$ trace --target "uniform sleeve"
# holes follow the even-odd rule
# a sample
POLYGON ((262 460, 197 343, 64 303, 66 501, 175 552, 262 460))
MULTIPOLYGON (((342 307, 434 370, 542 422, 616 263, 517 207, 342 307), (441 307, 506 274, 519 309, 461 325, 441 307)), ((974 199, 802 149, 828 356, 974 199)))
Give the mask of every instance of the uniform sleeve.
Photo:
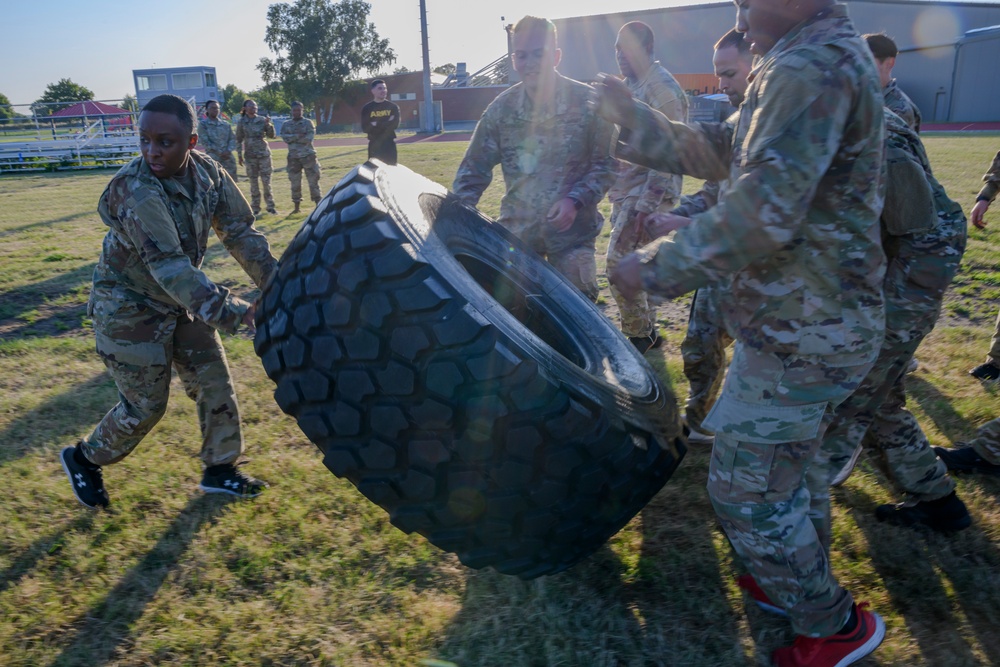
POLYGON ((392 116, 389 120, 389 125, 385 129, 385 133, 394 133, 396 129, 398 129, 400 122, 400 111, 398 105, 393 105, 393 112, 392 116))
POLYGON ((207 150, 214 150, 214 148, 211 144, 211 139, 204 121, 199 120, 198 127, 198 143, 207 150))
POLYGON ((715 181, 706 181, 698 192, 693 195, 682 197, 679 205, 671 212, 676 215, 690 218, 696 215, 707 211, 714 206, 718 204, 720 188, 719 182, 715 181))
MULTIPOLYGON (((648 170, 646 174, 646 180, 635 209, 640 212, 651 213, 657 209, 665 196, 674 201, 680 194, 681 179, 673 175, 656 170, 648 170)), ((649 101, 650 106, 663 114, 671 121, 686 122, 688 105, 684 92, 665 82, 659 80, 654 82, 650 90, 649 101)))
MULTIPOLYGON (((744 174, 729 187, 724 202, 696 218, 695 223, 677 231, 672 241, 661 243, 654 254, 645 260, 641 269, 644 286, 651 291, 668 297, 679 296, 699 287, 716 282, 754 262, 765 258, 798 239, 809 207, 821 179, 833 161, 844 125, 854 102, 850 94, 830 94, 830 84, 810 66, 797 62, 792 65, 779 63, 765 73, 761 85, 761 106, 756 109, 744 146, 744 174)), ((704 143, 687 141, 678 146, 684 153, 704 143)), ((880 131, 877 140, 881 146, 882 139, 880 131)))
POLYGON ((264 125, 264 133, 267 138, 276 138, 275 128, 273 122, 269 122, 264 125))
POLYGON ((241 116, 241 118, 236 124, 235 138, 238 155, 242 160, 244 143, 246 137, 241 116))
POLYGON ((280 136, 283 141, 290 146, 293 144, 298 143, 298 137, 296 133, 292 131, 292 127, 290 122, 285 122, 282 126, 280 136))
POLYGON ((163 196, 139 184, 135 192, 126 190, 122 195, 110 197, 109 210, 121 223, 122 231, 126 234, 152 278, 174 301, 214 328, 235 333, 250 304, 233 296, 227 288, 216 284, 194 265, 183 251, 177 230, 163 196))
POLYGON ((212 223, 217 235, 227 250, 231 254, 260 289, 269 280, 276 269, 277 263, 271 253, 265 236, 253 226, 254 218, 249 204, 231 177, 224 169, 220 169, 219 200, 212 223))
POLYGON ((618 164, 616 159, 610 155, 612 134, 615 126, 592 112, 590 125, 591 135, 589 168, 581 180, 570 189, 569 196, 579 201, 585 206, 595 206, 607 193, 614 184, 617 178, 618 164))
POLYGON ((230 153, 237 149, 237 143, 236 138, 231 126, 227 125, 227 139, 225 151, 230 153))
POLYGON ((501 162, 499 134, 491 108, 489 106, 477 124, 472 138, 456 174, 452 187, 453 193, 464 203, 475 206, 484 192, 492 181, 494 167, 501 162))
POLYGON ((311 120, 307 119, 305 124, 306 130, 303 143, 308 146, 313 142, 315 134, 315 127, 311 120))
POLYGON ((992 202, 996 199, 998 193, 1000 193, 1000 151, 998 151, 987 173, 982 177, 985 184, 977 196, 977 201, 983 199, 992 202))

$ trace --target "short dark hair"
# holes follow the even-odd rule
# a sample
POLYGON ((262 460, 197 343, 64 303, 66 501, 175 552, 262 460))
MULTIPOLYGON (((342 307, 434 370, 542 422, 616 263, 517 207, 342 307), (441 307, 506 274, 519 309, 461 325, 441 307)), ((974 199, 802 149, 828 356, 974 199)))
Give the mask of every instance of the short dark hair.
POLYGON ((370 86, 370 90, 380 84, 385 84, 385 83, 384 79, 376 79, 371 82, 370 86))
POLYGON ((303 103, 300 101, 296 100, 291 102, 290 107, 296 107, 296 106, 300 107, 304 107, 303 103))
POLYGON ((640 21, 632 21, 623 25, 619 32, 626 32, 634 36, 644 48, 647 54, 652 54, 654 49, 654 37, 651 27, 640 21))
POLYGON ((512 34, 524 33, 525 34, 538 32, 542 32, 545 36, 546 40, 551 39, 554 44, 557 44, 557 32, 555 24, 548 19, 527 15, 519 20, 514 26, 512 34))
POLYGON ((256 102, 252 99, 248 98, 249 99, 245 99, 241 106, 240 115, 245 116, 246 114, 245 110, 246 106, 250 103, 254 103, 256 102))
POLYGON ((884 32, 878 33, 870 33, 863 36, 876 60, 884 60, 888 58, 895 58, 898 53, 898 48, 894 41, 884 32))
POLYGON ((736 47, 741 54, 745 54, 750 52, 750 43, 745 38, 745 33, 737 31, 735 28, 730 30, 715 43, 714 48, 717 51, 725 48, 736 47))
POLYGON ((213 99, 214 100, 209 100, 205 103, 205 107, 206 109, 209 105, 214 104, 221 107, 221 106, 218 101, 213 99))
POLYGON ((142 112, 154 112, 171 114, 178 118, 185 130, 190 134, 194 132, 194 124, 195 114, 194 110, 188 101, 176 95, 170 94, 163 94, 155 97, 148 101, 143 107, 142 112))

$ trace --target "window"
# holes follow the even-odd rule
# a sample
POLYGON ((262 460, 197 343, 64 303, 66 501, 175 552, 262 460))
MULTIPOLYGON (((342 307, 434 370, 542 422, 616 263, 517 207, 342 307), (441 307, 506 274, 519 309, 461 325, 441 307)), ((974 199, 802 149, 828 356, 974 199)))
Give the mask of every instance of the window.
POLYGON ((202 76, 200 72, 189 72, 187 73, 177 73, 172 75, 173 90, 195 89, 202 88, 202 76))
POLYGON ((167 90, 166 75, 141 75, 137 77, 138 87, 138 91, 150 91, 167 90))
POLYGON ((390 100, 395 101, 416 100, 416 93, 405 93, 397 94, 393 93, 395 94, 390 94, 390 100))
POLYGON ((216 87, 215 76, 212 72, 204 72, 205 80, 205 86, 212 88, 216 87))

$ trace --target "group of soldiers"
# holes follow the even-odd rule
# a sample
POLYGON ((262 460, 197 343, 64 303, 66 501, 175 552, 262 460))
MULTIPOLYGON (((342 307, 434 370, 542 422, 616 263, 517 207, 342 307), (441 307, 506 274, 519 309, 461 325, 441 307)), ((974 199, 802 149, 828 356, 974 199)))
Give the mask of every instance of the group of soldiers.
MULTIPOLYGON (((198 142, 208 155, 223 165, 235 182, 238 177, 233 151, 237 151, 239 166, 245 166, 251 189, 251 205, 254 216, 260 215, 261 208, 262 184, 264 204, 268 213, 277 214, 271 188, 272 160, 267 139, 276 137, 275 128, 269 116, 258 116, 258 106, 254 100, 245 100, 234 132, 229 122, 219 119, 220 107, 217 101, 211 100, 205 106, 205 117, 198 123, 198 142)), ((313 144, 315 128, 311 120, 303 116, 304 108, 302 102, 294 101, 291 105, 291 118, 282 123, 280 137, 288 146, 287 168, 294 208, 292 213, 299 213, 302 199, 302 173, 305 172, 311 200, 317 204, 322 197, 319 185, 321 171, 313 144)))
MULTIPOLYGON (((777 665, 851 664, 876 648, 886 632, 881 618, 840 586, 830 570, 830 486, 846 481, 865 446, 876 452, 879 465, 907 502, 878 506, 875 517, 890 524, 954 533, 972 524, 947 469, 1000 472, 1000 442, 992 450, 982 443, 1000 437, 1000 419, 986 426, 968 447, 932 449, 915 418, 906 410, 903 378, 918 346, 937 321, 945 291, 957 271, 966 243, 966 216, 936 180, 918 133, 921 114, 891 77, 898 49, 886 34, 858 35, 844 6, 831 0, 737 2, 737 27, 717 41, 712 65, 736 111, 726 122, 687 124, 687 97, 672 75, 654 59, 654 35, 645 23, 628 23, 618 33, 616 52, 621 77, 605 75, 591 88, 556 72, 561 56, 552 22, 526 16, 512 30, 513 65, 523 81, 499 95, 482 115, 451 188, 462 201, 475 206, 500 164, 506 187, 498 221, 538 252, 592 300, 597 296, 595 240, 604 222, 596 206, 606 194, 613 204, 607 268, 623 331, 642 353, 661 344, 648 295, 671 298, 695 291, 682 354, 691 389, 684 414, 690 442, 713 442, 707 489, 724 530, 749 571, 737 583, 762 607, 786 615, 798 636, 793 645, 774 652, 777 665), (680 197, 683 174, 707 179, 697 195, 680 197), (731 364, 724 374, 725 348, 735 341, 731 364)), ((1000 179, 989 176, 977 206, 984 213, 1000 179)))

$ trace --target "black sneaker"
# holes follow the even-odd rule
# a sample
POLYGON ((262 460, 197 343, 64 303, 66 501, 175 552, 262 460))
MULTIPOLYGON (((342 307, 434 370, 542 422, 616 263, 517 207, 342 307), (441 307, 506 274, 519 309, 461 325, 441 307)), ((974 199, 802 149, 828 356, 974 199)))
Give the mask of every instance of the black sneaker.
POLYGON ((965 446, 956 448, 933 447, 934 451, 946 465, 949 471, 968 473, 980 473, 996 475, 1000 475, 1000 465, 995 465, 990 463, 977 454, 972 446, 965 446))
POLYGON ((254 478, 239 470, 236 465, 230 463, 207 467, 204 472, 199 488, 206 493, 224 493, 248 498, 260 495, 269 485, 265 482, 254 478))
POLYGON ((84 458, 81 451, 77 457, 78 448, 74 446, 68 446, 61 451, 60 458, 62 466, 68 477, 74 494, 81 503, 90 508, 103 508, 109 505, 109 497, 104 488, 101 467, 91 463, 84 458))
POLYGON ((927 527, 940 532, 947 533, 959 531, 971 526, 971 518, 964 503, 953 492, 947 496, 931 501, 921 501, 914 504, 887 504, 877 507, 875 514, 877 519, 894 525, 908 527, 927 527))
POLYGON ((1000 376, 1000 368, 991 362, 986 362, 976 367, 969 371, 970 375, 980 380, 988 381, 997 380, 1000 376))
POLYGON ((651 335, 639 337, 629 337, 630 342, 634 345, 639 352, 643 354, 650 349, 655 349, 661 346, 663 340, 655 330, 651 335))

